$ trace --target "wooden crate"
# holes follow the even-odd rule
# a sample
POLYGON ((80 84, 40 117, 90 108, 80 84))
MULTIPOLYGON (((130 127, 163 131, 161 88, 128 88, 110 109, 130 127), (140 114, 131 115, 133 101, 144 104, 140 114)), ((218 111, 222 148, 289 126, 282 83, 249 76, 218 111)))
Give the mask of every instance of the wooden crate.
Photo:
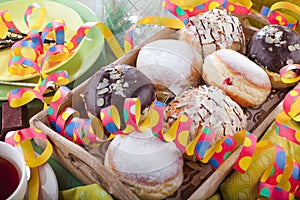
MULTIPOLYGON (((98 183, 116 199, 139 199, 134 194, 103 166, 105 151, 110 142, 105 142, 96 149, 85 149, 71 142, 60 135, 50 128, 47 116, 47 110, 44 110, 39 113, 30 119, 30 125, 41 130, 47 134, 54 147, 53 158, 59 162, 75 176, 85 184, 98 183)), ((239 146, 217 170, 214 170, 211 165, 186 160, 184 164, 184 178, 183 183, 176 193, 167 199, 207 199, 216 192, 220 184, 231 171, 241 149, 239 146)), ((281 102, 288 90, 273 91, 263 105, 250 109, 244 109, 248 117, 248 125, 247 129, 259 138, 274 120, 276 115, 281 111, 281 102)), ((156 35, 115 61, 114 63, 125 64, 135 66, 136 59, 140 49, 147 43, 155 40, 173 38, 174 34, 176 30, 166 28, 156 35)), ((70 92, 61 107, 63 108, 69 106, 75 105, 79 108, 83 106, 77 97, 85 86, 88 80, 70 92)), ((242 23, 246 37, 248 40, 257 29, 248 25, 246 22, 247 17, 254 18, 259 20, 266 24, 266 20, 258 15, 243 16, 241 14, 239 17, 242 23)), ((37 144, 42 147, 44 145, 41 141, 36 140, 37 144)))

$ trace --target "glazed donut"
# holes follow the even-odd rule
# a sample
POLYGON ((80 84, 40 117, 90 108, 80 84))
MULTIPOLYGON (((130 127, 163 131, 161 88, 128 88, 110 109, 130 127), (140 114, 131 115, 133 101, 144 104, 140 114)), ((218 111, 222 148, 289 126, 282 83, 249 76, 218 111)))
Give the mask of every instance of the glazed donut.
POLYGON ((210 145, 212 146, 225 135, 233 135, 237 132, 246 128, 247 124, 247 118, 240 106, 228 96, 220 89, 214 86, 201 85, 201 86, 189 90, 174 99, 167 107, 166 111, 165 111, 164 128, 166 130, 170 128, 174 122, 178 119, 179 115, 184 114, 190 117, 193 121, 190 131, 190 136, 189 141, 192 141, 197 135, 204 127, 208 126, 212 128, 216 134, 216 136, 210 145))
POLYGON ((201 76, 200 72, 203 62, 201 56, 188 44, 184 42, 170 39, 164 40, 159 40, 149 43, 141 48, 137 58, 136 65, 137 69, 144 73, 152 82, 154 84, 157 91, 171 91, 175 96, 179 95, 187 89, 191 87, 198 86, 200 82, 201 76))
POLYGON ((181 153, 177 148, 173 142, 168 143, 161 140, 152 134, 151 129, 147 129, 146 133, 134 132, 128 135, 117 135, 110 144, 106 153, 104 165, 114 174, 140 198, 152 200, 155 199, 163 199, 173 194, 179 187, 182 183, 183 179, 183 161, 181 153))
POLYGON ((186 42, 190 44, 201 54, 203 59, 208 55, 219 49, 231 49, 245 54, 246 43, 245 42, 245 36, 242 27, 238 18, 232 15, 224 9, 215 8, 200 15, 194 17, 190 17, 187 27, 178 31, 178 39, 186 42))
POLYGON ((285 88, 291 86, 291 84, 285 84, 280 80, 279 71, 283 66, 290 64, 295 64, 300 63, 300 35, 295 31, 287 27, 279 25, 266 25, 253 35, 247 46, 247 50, 246 53, 247 57, 265 69, 271 81, 273 88, 285 88))
POLYGON ((263 103, 267 98, 271 91, 271 83, 267 74, 262 68, 253 62, 243 55, 235 51, 228 49, 222 49, 217 51, 206 57, 204 62, 203 69, 203 78, 209 85, 213 85, 225 91, 225 93, 229 96, 241 106, 246 107, 251 107, 259 105, 263 103))
POLYGON ((100 114, 100 110, 105 107, 112 105, 116 106, 121 116, 123 116, 123 106, 125 98, 139 98, 141 103, 141 107, 142 111, 147 108, 151 105, 155 98, 155 89, 151 81, 141 72, 134 67, 128 65, 122 64, 112 64, 102 68, 97 72, 93 76, 88 82, 81 95, 85 103, 86 109, 89 113, 99 118, 100 114))

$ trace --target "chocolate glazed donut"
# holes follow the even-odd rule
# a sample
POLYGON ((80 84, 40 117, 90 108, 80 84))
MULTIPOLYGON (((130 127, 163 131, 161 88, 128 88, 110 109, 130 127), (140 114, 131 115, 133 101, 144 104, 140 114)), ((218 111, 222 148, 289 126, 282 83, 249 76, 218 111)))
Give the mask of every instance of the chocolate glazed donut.
MULTIPOLYGON (((112 64, 102 68, 92 77, 87 85, 83 94, 83 99, 86 105, 86 110, 93 115, 99 118, 101 109, 111 105, 115 105, 120 113, 121 119, 123 116, 123 106, 125 98, 139 98, 141 103, 141 109, 142 111, 151 105, 155 98, 155 90, 153 85, 151 81, 141 72, 135 68, 131 66, 123 64, 112 64)), ((122 125, 124 125, 122 119, 121 121, 122 125)))
POLYGON ((266 70, 271 80, 273 88, 282 88, 286 86, 283 83, 279 84, 280 78, 278 74, 281 68, 286 65, 290 64, 294 64, 300 63, 300 36, 298 33, 287 27, 278 25, 267 25, 254 34, 247 46, 246 55, 248 58, 255 62, 266 70))

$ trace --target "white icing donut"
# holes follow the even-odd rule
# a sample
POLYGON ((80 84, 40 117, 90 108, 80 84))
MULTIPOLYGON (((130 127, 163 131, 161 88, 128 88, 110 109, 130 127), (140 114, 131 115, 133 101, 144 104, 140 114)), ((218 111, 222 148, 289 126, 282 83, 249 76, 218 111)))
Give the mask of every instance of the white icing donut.
POLYGON ((110 144, 105 156, 105 166, 109 169, 141 199, 163 199, 173 194, 179 187, 182 183, 183 179, 183 164, 182 155, 173 142, 169 143, 164 142, 152 134, 151 129, 148 129, 145 133, 135 132, 128 135, 117 135, 110 144))
POLYGON ((227 11, 224 9, 220 9, 216 8, 206 12, 201 15, 196 16, 189 19, 189 23, 186 28, 182 29, 178 31, 178 39, 186 42, 190 44, 202 55, 203 59, 208 55, 219 49, 225 49, 223 48, 231 49, 244 53, 246 47, 245 42, 245 38, 242 27, 237 17, 233 16, 227 11))
POLYGON ((217 141, 221 139, 226 135, 233 135, 237 132, 246 128, 247 124, 247 118, 240 106, 235 102, 220 89, 216 88, 218 87, 202 85, 197 88, 190 89, 174 99, 168 106, 165 112, 165 121, 164 128, 169 129, 178 117, 182 114, 189 116, 193 121, 190 131, 190 135, 189 142, 197 136, 197 135, 204 127, 209 126, 216 134, 216 136, 212 142, 211 146, 213 146, 217 141))

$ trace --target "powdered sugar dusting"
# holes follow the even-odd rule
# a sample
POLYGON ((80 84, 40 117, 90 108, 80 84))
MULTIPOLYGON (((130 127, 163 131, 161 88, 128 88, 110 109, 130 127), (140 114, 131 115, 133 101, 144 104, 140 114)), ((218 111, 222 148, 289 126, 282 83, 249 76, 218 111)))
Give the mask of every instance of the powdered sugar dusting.
POLYGON ((221 49, 213 53, 227 66, 227 67, 232 68, 234 72, 251 82, 259 87, 267 88, 271 88, 271 85, 268 76, 264 70, 255 63, 249 59, 245 56, 235 51, 228 49, 221 49))
POLYGON ((164 142, 154 136, 153 135, 150 129, 145 133, 134 132, 128 135, 123 136, 117 135, 111 143, 106 153, 105 164, 107 166, 113 167, 112 171, 116 171, 126 177, 130 177, 130 179, 137 180, 149 183, 162 183, 179 173, 182 172, 182 167, 183 163, 181 154, 173 142, 169 143, 164 142))

